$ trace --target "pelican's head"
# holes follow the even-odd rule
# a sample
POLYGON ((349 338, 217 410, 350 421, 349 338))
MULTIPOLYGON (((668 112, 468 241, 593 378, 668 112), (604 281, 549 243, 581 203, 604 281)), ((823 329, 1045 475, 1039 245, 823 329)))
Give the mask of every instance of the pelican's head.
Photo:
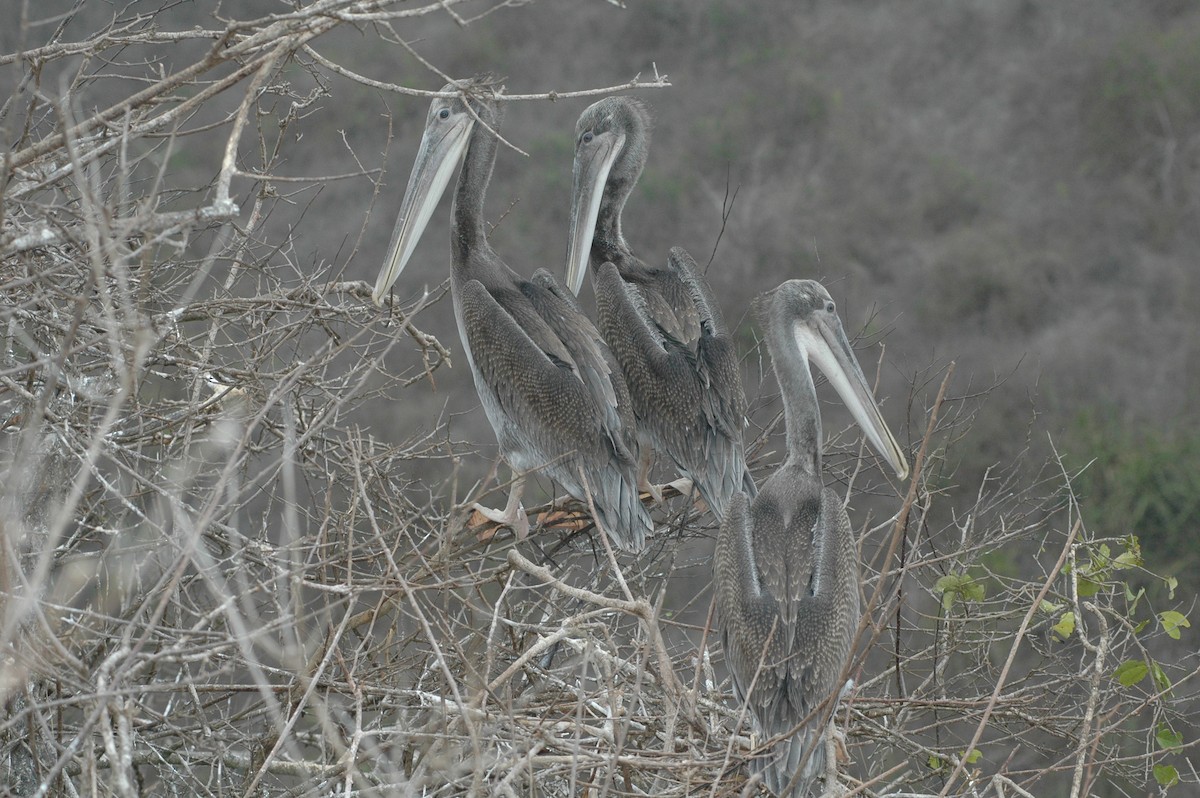
POLYGON ((891 466, 900 480, 908 476, 908 464, 897 442, 884 420, 865 377, 844 332, 835 304, 826 289, 815 280, 788 280, 765 295, 759 307, 765 322, 781 340, 793 340, 801 360, 800 367, 807 368, 807 361, 813 362, 830 381, 874 448, 891 466))
POLYGON ((592 241, 602 205, 608 203, 619 235, 620 212, 624 202, 641 173, 646 161, 649 139, 650 117, 645 105, 635 98, 618 96, 605 98, 588 107, 581 115, 576 125, 568 258, 566 283, 572 292, 578 295, 587 269, 592 241))
POLYGON ((451 98, 434 98, 430 106, 422 139, 400 208, 387 256, 379 273, 372 297, 378 305, 405 267, 439 201, 466 152, 477 118, 494 129, 498 119, 494 83, 489 76, 447 84, 441 92, 459 92, 458 96, 451 98))

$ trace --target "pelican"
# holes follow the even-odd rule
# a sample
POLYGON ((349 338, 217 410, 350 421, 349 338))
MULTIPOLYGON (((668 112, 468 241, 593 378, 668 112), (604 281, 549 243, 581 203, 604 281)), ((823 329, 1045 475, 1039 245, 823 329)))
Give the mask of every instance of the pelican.
POLYGON ((742 433, 746 408, 736 349, 706 280, 690 255, 682 247, 671 248, 665 268, 648 266, 632 252, 622 233, 621 212, 645 165, 650 134, 648 112, 642 103, 630 97, 609 97, 588 107, 577 121, 566 285, 578 295, 589 263, 595 271, 597 325, 620 365, 628 386, 642 446, 640 484, 649 487, 646 476, 651 448, 666 453, 686 477, 690 478, 709 507, 721 518, 733 493, 740 489, 754 497, 756 490, 745 463, 742 433))
POLYGON ((836 493, 823 486, 821 466, 821 422, 809 359, 826 375, 873 446, 903 480, 909 475, 907 462, 881 414, 846 337, 831 297, 822 285, 812 280, 789 280, 767 294, 756 303, 781 392, 786 428, 787 457, 753 500, 743 492, 735 495, 718 533, 714 570, 721 636, 737 700, 748 708, 756 731, 764 738, 783 738, 768 755, 753 762, 768 787, 780 796, 803 798, 825 772, 824 720, 832 715, 833 707, 823 704, 839 693, 860 615, 857 550, 846 511, 836 493))
POLYGON ((579 311, 574 299, 543 269, 527 281, 502 262, 487 241, 483 209, 485 192, 496 159, 499 128, 503 115, 494 84, 486 77, 447 85, 442 92, 461 92, 455 99, 433 99, 419 150, 401 206, 389 252, 372 294, 378 304, 402 272, 458 164, 462 164, 453 202, 451 283, 453 308, 463 348, 484 410, 498 438, 501 454, 513 470, 514 479, 504 511, 475 506, 486 518, 526 535, 529 526, 520 502, 526 473, 541 469, 582 502, 591 496, 600 524, 622 549, 640 551, 653 524, 637 492, 637 443, 627 390, 610 352, 589 319, 579 311))

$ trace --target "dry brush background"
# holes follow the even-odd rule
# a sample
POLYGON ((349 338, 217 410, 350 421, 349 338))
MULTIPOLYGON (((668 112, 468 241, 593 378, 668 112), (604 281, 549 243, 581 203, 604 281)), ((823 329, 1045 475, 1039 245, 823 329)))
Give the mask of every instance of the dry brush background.
POLYGON ((444 74, 501 73, 514 96, 505 136, 529 155, 503 150, 490 198, 496 247, 519 272, 563 262, 573 122, 595 90, 641 82, 658 120, 648 168, 628 210, 628 235, 644 254, 684 244, 704 263, 743 344, 757 475, 777 462, 781 429, 773 382, 746 309, 753 295, 795 275, 826 281, 877 376, 886 414, 921 465, 912 485, 892 484, 872 465, 832 404, 827 466, 860 531, 868 615, 839 722, 848 734, 844 789, 858 795, 1141 795, 1197 793, 1194 605, 1200 457, 1195 421, 1200 309, 1200 13, 1191 2, 879 4, 588 1, 399 3, 383 0, 229 3, 20 3, 0 30, 0 128, 6 141, 0 205, 0 603, 0 787, 6 795, 741 795, 753 746, 710 633, 711 522, 678 499, 655 512, 662 529, 644 556, 612 558, 583 523, 563 522, 522 542, 470 526, 464 503, 496 500, 495 446, 461 362, 446 292, 446 240, 431 230, 385 309, 367 301, 428 105, 444 74))

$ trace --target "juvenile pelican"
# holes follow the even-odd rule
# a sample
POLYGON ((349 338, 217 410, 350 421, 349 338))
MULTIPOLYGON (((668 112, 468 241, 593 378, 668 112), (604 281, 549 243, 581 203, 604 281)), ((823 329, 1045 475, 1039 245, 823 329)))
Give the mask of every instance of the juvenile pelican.
POLYGON ((401 273, 458 164, 462 163, 453 203, 451 286, 453 305, 461 341, 483 407, 497 436, 502 455, 514 470, 514 483, 504 512, 479 507, 485 516, 522 534, 529 528, 520 501, 525 473, 540 468, 582 502, 590 491, 600 522, 621 548, 640 551, 653 524, 637 492, 637 446, 627 389, 598 331, 547 271, 539 270, 530 281, 519 276, 498 257, 486 239, 484 197, 497 155, 497 134, 503 115, 495 90, 485 78, 447 85, 442 91, 461 91, 455 99, 434 98, 387 257, 372 294, 378 303, 401 273))
POLYGON ((746 404, 735 347, 707 281, 689 254, 681 248, 671 248, 665 268, 649 266, 633 254, 622 233, 621 212, 646 163, 649 134, 649 115, 641 102, 629 97, 609 97, 588 107, 577 121, 567 275, 567 286, 578 295, 589 263, 595 271, 597 325, 621 367, 628 386, 643 448, 641 481, 645 482, 651 447, 667 454, 720 518, 734 492, 740 489, 754 497, 756 490, 745 463, 743 432, 746 404))
POLYGON ((748 706, 757 732, 764 738, 790 734, 753 765, 771 791, 789 798, 806 797, 825 770, 824 723, 833 708, 817 709, 843 688, 842 672, 848 660, 860 614, 857 551, 847 515, 837 494, 823 487, 821 467, 821 421, 809 362, 810 358, 828 378, 874 447, 902 480, 909 474, 906 460, 883 418, 845 335, 834 304, 824 287, 812 280, 790 280, 756 302, 781 392, 786 425, 787 457, 753 501, 743 493, 736 494, 718 534, 714 568, 721 636, 737 699, 748 706))

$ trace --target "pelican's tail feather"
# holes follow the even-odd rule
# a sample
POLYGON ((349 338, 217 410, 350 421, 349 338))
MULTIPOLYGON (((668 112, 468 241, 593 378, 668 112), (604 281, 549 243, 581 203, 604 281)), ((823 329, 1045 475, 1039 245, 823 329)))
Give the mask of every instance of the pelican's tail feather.
POLYGON ((754 772, 761 773, 764 784, 779 798, 815 798, 824 792, 824 775, 826 767, 826 753, 824 736, 820 727, 809 726, 800 730, 789 739, 776 744, 770 753, 753 760, 752 768, 754 772))
POLYGON ((641 501, 636 481, 630 474, 621 473, 618 478, 612 479, 602 486, 601 494, 594 497, 596 509, 600 522, 618 547, 623 550, 636 553, 644 548, 647 535, 653 532, 653 522, 648 511, 641 501))

